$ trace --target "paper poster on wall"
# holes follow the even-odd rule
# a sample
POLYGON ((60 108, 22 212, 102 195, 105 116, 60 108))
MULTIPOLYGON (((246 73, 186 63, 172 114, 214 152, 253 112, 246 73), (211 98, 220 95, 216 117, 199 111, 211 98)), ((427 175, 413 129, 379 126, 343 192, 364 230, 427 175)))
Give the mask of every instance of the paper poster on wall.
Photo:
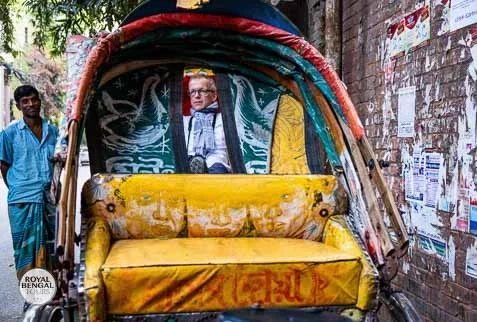
POLYGON ((477 236, 477 192, 473 191, 470 195, 470 203, 469 224, 469 232, 475 236, 477 236))
POLYGON ((398 91, 398 137, 414 137, 415 106, 416 92, 416 87, 414 86, 404 88, 400 88, 398 91))
POLYGON ((405 48, 405 22, 403 18, 398 22, 390 25, 387 30, 387 34, 389 46, 389 51, 390 57, 396 56, 404 52, 405 48))
POLYGON ((452 228, 460 231, 467 232, 469 228, 470 204, 470 186, 472 178, 470 168, 469 168, 472 162, 471 156, 467 155, 463 155, 462 161, 460 169, 458 178, 457 191, 457 202, 455 212, 456 219, 451 223, 455 223, 452 228))
POLYGON ((439 30, 438 32, 438 36, 442 35, 450 31, 450 21, 449 23, 450 17, 450 0, 438 0, 435 4, 436 8, 440 6, 442 11, 441 12, 440 21, 441 25, 439 30))
POLYGON ((425 170, 426 190, 425 195, 426 197, 425 202, 425 206, 431 208, 436 208, 438 203, 440 190, 440 179, 442 174, 443 162, 443 158, 442 154, 438 153, 425 153, 425 170))
POLYGON ((477 23, 477 0, 452 0, 450 6, 450 30, 454 31, 467 26, 477 23))
POLYGON ((436 239, 440 239, 439 235, 440 233, 440 228, 444 226, 440 219, 435 210, 418 204, 416 203, 412 203, 410 209, 411 221, 412 225, 417 233, 421 233, 425 235, 436 239))
POLYGON ((447 243, 443 240, 439 238, 430 236, 422 233, 417 233, 418 240, 418 244, 419 248, 426 252, 430 254, 436 255, 445 261, 447 261, 447 243))
POLYGON ((405 197, 407 201, 420 204, 424 203, 426 190, 425 163, 425 156, 422 152, 422 149, 417 146, 414 149, 412 156, 413 160, 411 168, 405 175, 405 197))
POLYGON ((477 239, 474 239, 474 243, 467 249, 466 260, 466 266, 465 270, 466 274, 474 278, 477 278, 477 239))
POLYGON ((426 41, 430 39, 430 11, 429 6, 425 6, 420 8, 404 17, 405 25, 405 51, 417 46, 426 41))
POLYGON ((387 42, 389 45, 389 51, 390 57, 396 56, 405 52, 412 48, 420 45, 430 39, 430 9, 429 4, 406 15, 398 21, 388 26, 387 31, 387 42))
POLYGON ((469 190, 459 186, 458 189, 457 201, 456 214, 456 218, 454 227, 452 227, 453 229, 465 232, 467 232, 469 227, 470 200, 469 195, 469 190))

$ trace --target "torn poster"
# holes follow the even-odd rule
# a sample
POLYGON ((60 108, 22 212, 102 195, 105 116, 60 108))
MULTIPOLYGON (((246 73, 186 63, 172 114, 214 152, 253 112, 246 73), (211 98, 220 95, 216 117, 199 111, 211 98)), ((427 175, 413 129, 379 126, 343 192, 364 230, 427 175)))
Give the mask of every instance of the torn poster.
POLYGON ((387 31, 387 35, 389 46, 389 51, 390 57, 396 56, 408 51, 412 48, 420 45, 430 39, 430 8, 428 4, 423 7, 419 8, 413 12, 406 15, 397 22, 388 26, 387 31))
POLYGON ((447 243, 443 240, 439 238, 426 235, 427 234, 417 233, 418 241, 418 247, 424 251, 430 254, 434 254, 443 260, 447 262, 447 243))
POLYGON ((424 203, 426 188, 425 165, 424 155, 421 148, 415 145, 413 152, 412 159, 413 157, 413 162, 410 169, 404 174, 405 190, 405 197, 407 201, 420 204, 424 203))
POLYGON ((437 35, 439 36, 449 32, 450 28, 450 21, 449 23, 450 17, 450 0, 438 0, 435 4, 436 8, 438 6, 442 6, 441 19, 440 18, 441 24, 441 25, 437 35))
POLYGON ((450 7, 450 30, 454 31, 467 26, 477 23, 477 0, 452 0, 450 7))
POLYGON ((405 45, 404 47, 406 52, 410 49, 417 46, 430 39, 430 11, 429 6, 425 6, 420 8, 404 17, 405 23, 405 45))
POLYGON ((466 274, 474 278, 477 278, 477 239, 474 239, 474 243, 467 250, 466 261, 466 265, 465 270, 466 274))
POLYGON ((415 110, 416 88, 415 86, 409 86, 411 87, 401 88, 398 91, 398 137, 414 137, 414 128, 415 110))
POLYGON ((454 212, 455 220, 451 220, 451 228, 460 231, 467 232, 469 228, 470 200, 470 185, 472 178, 469 168, 471 160, 469 155, 464 155, 461 164, 458 178, 457 191, 457 202, 456 207, 454 212))
POLYGON ((394 72, 396 64, 396 60, 387 59, 384 63, 383 69, 384 71, 385 80, 385 84, 393 84, 394 76, 394 72))
POLYGON ((412 226, 415 232, 423 234, 429 237, 439 239, 440 229, 443 225, 434 209, 428 208, 415 203, 411 204, 410 213, 412 226))
POLYGON ((387 30, 387 35, 389 42, 389 51, 390 57, 396 56, 404 52, 405 48, 405 22, 402 18, 400 21, 389 26, 387 30))
POLYGON ((425 206, 431 208, 436 208, 438 201, 440 193, 440 179, 443 174, 443 158, 442 154, 438 153, 425 153, 425 179, 426 183, 425 200, 425 206))
POLYGON ((469 232, 475 236, 477 236, 477 192, 473 191, 470 195, 470 204, 469 225, 469 232))

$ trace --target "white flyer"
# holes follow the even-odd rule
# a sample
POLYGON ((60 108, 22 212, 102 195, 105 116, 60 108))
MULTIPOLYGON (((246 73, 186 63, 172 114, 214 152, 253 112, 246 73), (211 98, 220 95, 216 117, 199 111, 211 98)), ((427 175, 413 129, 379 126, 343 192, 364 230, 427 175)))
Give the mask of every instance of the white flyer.
POLYGON ((442 170, 443 160, 442 154, 438 153, 425 153, 425 170, 426 190, 425 197, 426 195, 425 206, 431 208, 436 208, 438 202, 440 183, 440 178, 442 174, 442 170))
POLYGON ((425 165, 425 153, 422 153, 422 148, 415 146, 412 156, 413 160, 412 167, 405 178, 405 196, 406 200, 414 203, 423 204, 425 200, 426 196, 426 188, 425 165))
POLYGON ((477 23, 477 0, 452 0, 450 7, 450 30, 454 31, 467 26, 477 23))
POLYGON ((467 275, 473 277, 473 278, 477 278, 477 239, 474 239, 474 244, 470 246, 467 250, 465 271, 467 275))
POLYGON ((398 91, 398 137, 414 137, 415 106, 416 90, 416 86, 409 86, 411 87, 401 88, 398 91))

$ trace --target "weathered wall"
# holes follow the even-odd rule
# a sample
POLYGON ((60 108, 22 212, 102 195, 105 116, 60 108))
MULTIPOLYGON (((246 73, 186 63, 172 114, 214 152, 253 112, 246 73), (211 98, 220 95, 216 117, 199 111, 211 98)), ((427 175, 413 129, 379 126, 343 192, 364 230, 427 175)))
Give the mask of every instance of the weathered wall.
MULTIPOLYGON (((402 262, 399 275, 395 280, 396 285, 405 290, 424 318, 429 321, 477 321, 477 230, 472 231, 470 219, 477 221, 477 207, 471 207, 470 200, 477 200, 476 137, 477 75, 477 25, 473 24, 450 33, 446 28, 449 16, 448 1, 434 0, 427 2, 430 10, 430 36, 428 41, 408 50, 404 54, 391 56, 391 42, 387 35, 388 27, 426 3, 415 0, 350 0, 343 2, 343 38, 342 77, 357 108, 378 158, 390 161, 390 167, 384 170, 389 184, 402 212, 412 240, 409 253, 402 262), (400 114, 405 117, 409 102, 399 107, 399 89, 415 86, 415 103, 414 132, 398 121, 400 114), (426 163, 426 157, 437 161, 437 169, 432 169, 432 162, 426 163), (399 127, 406 133, 411 137, 398 137, 399 127), (423 198, 418 198, 420 191, 423 198)), ((319 43, 311 32, 312 42, 319 43)), ((317 1, 310 1, 314 9, 317 1)), ((321 18, 312 16, 311 22, 321 18)))

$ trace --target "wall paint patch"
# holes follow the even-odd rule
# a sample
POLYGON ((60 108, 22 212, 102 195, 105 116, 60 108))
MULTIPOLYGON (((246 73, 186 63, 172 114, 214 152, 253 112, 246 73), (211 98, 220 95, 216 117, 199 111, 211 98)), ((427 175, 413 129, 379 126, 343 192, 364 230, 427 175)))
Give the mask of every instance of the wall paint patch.
POLYGON ((452 236, 450 236, 448 244, 448 255, 447 253, 449 272, 449 277, 453 280, 455 280, 456 276, 455 269, 455 246, 454 241, 452 236))

